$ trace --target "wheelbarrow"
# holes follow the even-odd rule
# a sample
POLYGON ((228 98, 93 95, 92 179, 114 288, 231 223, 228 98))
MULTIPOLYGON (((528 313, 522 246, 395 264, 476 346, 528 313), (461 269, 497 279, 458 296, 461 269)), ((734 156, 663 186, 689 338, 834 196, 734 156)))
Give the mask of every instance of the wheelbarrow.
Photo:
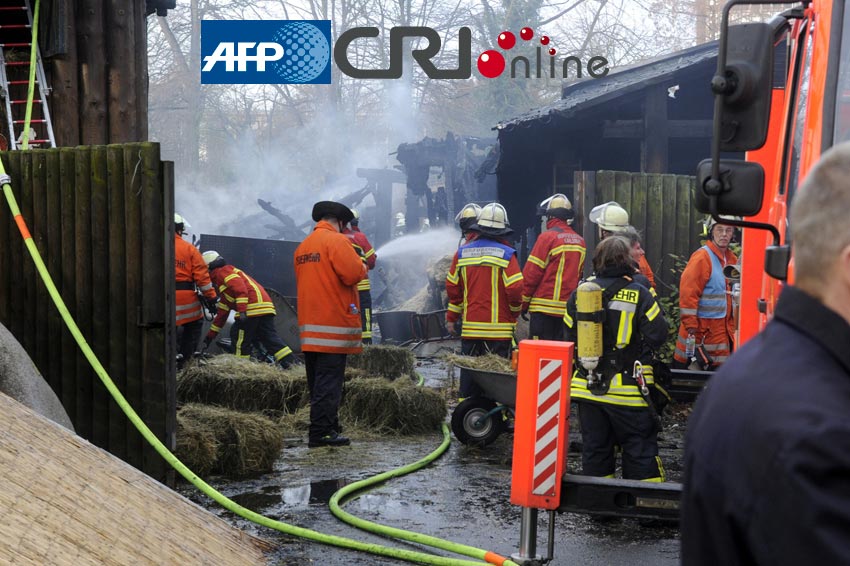
POLYGON ((512 427, 516 397, 517 377, 512 373, 508 373, 476 369, 455 365, 460 368, 463 375, 469 377, 484 393, 463 399, 452 412, 451 423, 452 430, 456 438, 465 445, 484 447, 492 443, 504 432, 512 427))

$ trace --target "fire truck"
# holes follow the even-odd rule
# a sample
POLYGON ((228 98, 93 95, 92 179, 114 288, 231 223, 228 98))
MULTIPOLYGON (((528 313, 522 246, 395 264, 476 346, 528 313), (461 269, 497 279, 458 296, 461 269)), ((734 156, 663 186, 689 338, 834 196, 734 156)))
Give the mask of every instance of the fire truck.
POLYGON ((822 153, 834 144, 850 138, 850 42, 841 41, 850 24, 850 8, 845 0, 814 0, 788 3, 788 9, 767 22, 729 26, 729 18, 736 5, 778 3, 733 0, 724 6, 717 69, 711 85, 716 99, 711 157, 698 166, 697 208, 704 213, 740 216, 745 219, 737 223, 743 230, 739 308, 739 345, 755 335, 769 320, 783 283, 793 279, 790 245, 786 237, 788 208, 800 183, 822 153), (723 151, 746 151, 746 160, 722 159, 723 151))
MULTIPOLYGON (((782 285, 793 280, 791 249, 787 238, 788 210, 798 187, 824 150, 850 138, 850 40, 842 42, 845 31, 850 31, 850 0, 806 0, 802 1, 732 0, 723 7, 717 69, 710 86, 714 94, 714 119, 711 157, 697 165, 696 208, 743 230, 738 303, 738 346, 758 333, 771 317, 782 285), (786 4, 788 8, 767 22, 729 25, 734 7, 749 4, 786 4), (723 152, 745 152, 745 159, 728 159, 723 152)), ((518 418, 514 447, 514 480, 512 484, 512 502, 522 507, 520 550, 512 558, 520 564, 541 564, 553 559, 552 522, 557 511, 676 520, 681 485, 565 475, 557 487, 542 496, 534 480, 537 468, 525 462, 540 462, 538 453, 518 455, 518 446, 534 447, 533 423, 528 425, 529 437, 523 442, 518 418), (548 557, 537 556, 536 525, 538 508, 550 510, 548 557)), ((540 396, 533 391, 525 413, 540 415, 540 396)), ((559 452, 553 461, 560 462, 563 455, 559 452)))

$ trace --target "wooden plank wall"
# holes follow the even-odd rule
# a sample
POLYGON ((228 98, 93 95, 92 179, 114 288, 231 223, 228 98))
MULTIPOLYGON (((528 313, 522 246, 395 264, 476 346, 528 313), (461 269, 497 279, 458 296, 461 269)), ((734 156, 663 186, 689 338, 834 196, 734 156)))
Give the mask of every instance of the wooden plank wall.
MULTIPOLYGON (((173 449, 176 426, 174 313, 173 166, 161 162, 158 143, 133 143, 120 145, 90 146, 0 153, 12 181, 12 187, 24 217, 54 282, 90 346, 125 397, 159 438, 173 449)), ((173 477, 166 465, 129 422, 91 368, 62 321, 36 271, 6 205, 0 217, 0 320, 18 339, 64 405, 78 434, 163 482, 173 477)))
POLYGON ((674 255, 686 262, 690 256, 701 244, 702 224, 703 215, 695 210, 693 203, 695 177, 666 174, 652 174, 612 171, 580 171, 575 173, 574 205, 576 209, 576 227, 586 240, 589 252, 585 271, 590 274, 592 252, 598 240, 596 226, 587 221, 587 215, 594 206, 614 200, 630 213, 630 223, 639 230, 643 238, 643 247, 656 278, 659 294, 667 295, 672 288, 678 288, 678 275, 675 271, 674 255))

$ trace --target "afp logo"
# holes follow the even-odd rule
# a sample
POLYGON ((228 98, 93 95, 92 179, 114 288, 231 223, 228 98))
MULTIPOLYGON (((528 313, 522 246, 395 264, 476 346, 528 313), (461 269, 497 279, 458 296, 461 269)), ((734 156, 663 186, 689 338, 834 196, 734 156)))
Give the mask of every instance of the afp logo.
POLYGON ((243 20, 239 21, 201 20, 201 84, 331 84, 331 61, 330 20, 243 20))

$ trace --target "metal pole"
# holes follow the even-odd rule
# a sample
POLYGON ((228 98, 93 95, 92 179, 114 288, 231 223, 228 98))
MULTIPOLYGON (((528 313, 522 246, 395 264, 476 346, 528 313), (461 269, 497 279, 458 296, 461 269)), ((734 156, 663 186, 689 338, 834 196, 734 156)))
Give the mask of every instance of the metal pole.
POLYGON ((554 547, 555 525, 555 510, 549 510, 548 515, 548 537, 547 554, 546 561, 551 562, 553 558, 554 554, 554 547))
POLYGON ((512 560, 520 564, 525 564, 538 561, 541 558, 536 555, 537 527, 538 509, 523 507, 521 516, 520 537, 520 544, 519 553, 512 555, 512 560))

